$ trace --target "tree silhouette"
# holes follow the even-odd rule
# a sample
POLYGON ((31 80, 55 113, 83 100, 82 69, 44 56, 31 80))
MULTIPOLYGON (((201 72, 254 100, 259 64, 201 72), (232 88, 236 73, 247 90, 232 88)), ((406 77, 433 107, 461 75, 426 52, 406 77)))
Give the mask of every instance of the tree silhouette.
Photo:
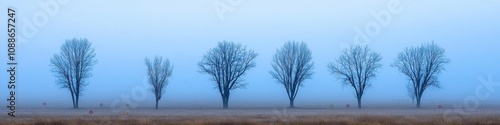
POLYGON ((240 44, 238 43, 224 41, 218 43, 217 47, 214 48, 208 51, 208 53, 204 55, 202 61, 199 62, 198 65, 200 69, 200 73, 205 73, 210 75, 212 80, 216 83, 216 87, 217 87, 221 95, 223 103, 223 108, 226 109, 228 108, 228 103, 230 94, 230 90, 240 88, 245 86, 241 77, 245 74, 248 69, 252 68, 256 65, 254 61, 257 55, 253 50, 248 50, 240 44))
POLYGON ((445 50, 433 42, 424 44, 418 47, 413 47, 407 48, 402 52, 398 56, 392 66, 398 68, 400 72, 406 75, 410 81, 413 89, 412 91, 416 98, 417 103, 416 107, 420 109, 421 98, 425 90, 429 87, 440 87, 439 82, 437 78, 440 72, 444 70, 444 65, 449 63, 449 59, 446 58, 444 54, 445 50))
POLYGON ((293 41, 285 43, 286 44, 282 48, 278 50, 274 56, 272 65, 273 69, 270 73, 279 83, 283 84, 287 93, 290 103, 289 107, 294 109, 294 101, 299 89, 303 84, 304 80, 311 78, 312 74, 312 70, 314 66, 314 62, 311 62, 312 58, 310 49, 308 48, 306 43, 302 42, 300 43, 293 41))
POLYGON ((79 98, 82 94, 83 88, 88 85, 87 78, 92 76, 91 72, 92 68, 97 62, 95 58, 95 51, 90 42, 86 39, 78 39, 74 38, 70 40, 66 40, 64 44, 61 46, 61 50, 60 54, 55 54, 51 60, 51 70, 55 77, 57 77, 57 82, 62 88, 66 88, 70 91, 72 99, 73 108, 78 108, 79 98))
POLYGON ((148 81, 149 83, 152 87, 152 91, 155 95, 155 100, 156 102, 155 109, 158 109, 158 103, 164 93, 164 89, 168 84, 168 78, 172 75, 173 65, 171 65, 169 60, 167 59, 163 59, 163 57, 160 57, 156 56, 153 61, 149 60, 151 59, 145 58, 145 63, 147 67, 148 81))
POLYGON ((361 100, 367 87, 371 87, 371 80, 376 77, 376 72, 382 65, 378 62, 380 62, 382 58, 379 53, 377 53, 371 50, 366 46, 362 48, 360 45, 356 45, 344 50, 342 54, 336 61, 336 63, 329 63, 328 67, 332 73, 337 75, 338 79, 340 79, 344 85, 349 85, 353 87, 355 91, 355 95, 357 99, 358 103, 358 109, 362 108, 361 104, 361 100))

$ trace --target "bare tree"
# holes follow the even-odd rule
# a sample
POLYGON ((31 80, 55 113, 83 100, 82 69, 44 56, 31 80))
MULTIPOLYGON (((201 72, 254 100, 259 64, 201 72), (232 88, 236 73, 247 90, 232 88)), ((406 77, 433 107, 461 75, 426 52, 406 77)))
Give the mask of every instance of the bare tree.
POLYGON ((414 47, 406 48, 403 52, 399 53, 398 57, 392 65, 394 67, 398 67, 399 71, 406 75, 411 82, 412 88, 417 101, 417 108, 421 107, 420 106, 421 98, 425 90, 429 87, 440 87, 439 82, 437 78, 440 72, 444 70, 444 65, 450 62, 444 55, 445 50, 433 42, 431 43, 423 44, 418 47, 414 47))
POLYGON ((51 60, 51 70, 55 77, 57 77, 57 82, 62 88, 66 88, 70 91, 72 99, 73 108, 78 108, 79 97, 82 95, 83 87, 88 86, 87 78, 92 76, 91 72, 92 68, 97 62, 95 58, 95 51, 90 42, 86 39, 78 39, 74 38, 70 40, 66 40, 64 44, 61 46, 61 50, 60 54, 55 54, 51 60))
POLYGON ((340 57, 336 60, 336 64, 331 62, 328 67, 332 73, 337 75, 337 77, 341 80, 343 85, 349 85, 353 87, 355 91, 355 95, 357 99, 358 103, 358 109, 362 108, 361 104, 361 100, 366 88, 371 86, 371 80, 376 77, 376 72, 382 65, 378 62, 380 62, 382 58, 379 53, 377 53, 369 49, 367 46, 363 47, 359 45, 355 45, 350 47, 349 49, 345 49, 340 57))
POLYGON ((210 75, 212 80, 216 83, 216 87, 217 87, 221 95, 223 103, 223 108, 226 109, 228 108, 228 103, 230 94, 230 90, 240 88, 245 86, 241 77, 245 74, 248 69, 252 68, 256 65, 254 61, 257 55, 253 50, 248 50, 240 44, 238 43, 223 41, 224 42, 219 42, 217 46, 209 51, 198 64, 201 73, 205 73, 210 75))
POLYGON ((274 56, 272 66, 274 70, 269 72, 279 83, 283 84, 286 90, 290 103, 289 107, 294 109, 294 100, 300 88, 303 84, 304 80, 311 78, 312 74, 312 70, 314 66, 314 62, 310 61, 312 60, 311 52, 306 43, 302 42, 301 43, 293 41, 291 42, 286 42, 282 48, 278 50, 274 56))
POLYGON ((149 58, 145 58, 145 63, 147 67, 148 81, 151 86, 152 86, 151 90, 155 95, 156 102, 155 109, 158 109, 158 103, 164 93, 164 89, 168 84, 168 78, 172 75, 173 65, 171 65, 169 60, 168 59, 164 59, 161 57, 156 56, 152 62, 149 58))

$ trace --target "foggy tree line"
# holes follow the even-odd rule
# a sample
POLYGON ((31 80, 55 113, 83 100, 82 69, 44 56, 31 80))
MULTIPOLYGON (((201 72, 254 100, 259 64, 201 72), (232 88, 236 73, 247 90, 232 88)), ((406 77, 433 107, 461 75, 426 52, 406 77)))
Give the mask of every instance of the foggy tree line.
MULTIPOLYGON (((247 71, 256 66, 255 59, 258 55, 254 51, 239 43, 227 41, 222 41, 204 55, 198 65, 200 73, 209 75, 221 97, 224 109, 229 108, 229 99, 231 91, 239 88, 243 88, 249 83, 245 83, 243 77, 247 71)), ((437 77, 444 70, 444 65, 450 62, 444 55, 444 49, 433 42, 429 43, 424 43, 419 46, 408 47, 398 54, 391 66, 398 69, 408 80, 406 87, 410 98, 417 101, 416 107, 420 108, 421 99, 424 92, 427 88, 432 87, 441 88, 437 77)), ((64 88, 69 90, 72 98, 73 108, 78 108, 78 102, 84 88, 88 84, 87 79, 91 77, 92 66, 97 63, 96 54, 91 42, 86 39, 80 39, 74 38, 65 41, 61 48, 61 52, 55 55, 50 59, 53 74, 57 78, 56 83, 64 88)), ((333 59, 326 67, 331 73, 335 77, 340 80, 340 84, 354 88, 354 95, 358 103, 358 108, 362 108, 362 98, 366 90, 371 87, 378 70, 382 67, 380 53, 371 50, 368 46, 357 45, 353 45, 348 48, 344 49, 339 57, 333 59)), ((312 53, 305 42, 289 41, 284 44, 281 48, 277 49, 275 54, 271 63, 272 68, 269 72, 272 77, 285 88, 289 101, 289 108, 295 108, 294 101, 300 89, 304 84, 306 79, 311 79, 314 73, 312 71, 315 66, 312 60, 312 53)), ((169 77, 173 74, 173 66, 168 58, 164 58, 161 56, 157 56, 153 59, 145 58, 146 72, 149 84, 155 96, 155 109, 158 109, 158 103, 164 93, 164 89, 168 84, 169 77)))

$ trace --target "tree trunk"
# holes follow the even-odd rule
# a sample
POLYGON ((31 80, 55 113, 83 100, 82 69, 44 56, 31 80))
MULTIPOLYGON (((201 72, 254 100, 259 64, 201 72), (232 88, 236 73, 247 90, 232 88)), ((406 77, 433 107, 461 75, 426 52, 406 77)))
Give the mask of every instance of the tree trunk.
POLYGON ((76 95, 75 99, 76 98, 74 106, 75 109, 78 109, 79 108, 78 104, 79 100, 79 93, 75 93, 75 97, 76 95))
POLYGON ((417 104, 416 108, 420 108, 421 106, 420 107, 421 102, 422 92, 420 94, 419 92, 417 96, 416 94, 416 98, 417 104))
MULTIPOLYGON (((76 79, 76 90, 74 91, 76 100, 76 106, 73 108, 78 109, 79 107, 78 108, 79 99, 79 95, 81 94, 78 94, 82 91, 80 91, 80 87, 81 83, 80 78, 77 77, 79 76, 78 73, 80 72, 76 71, 77 72, 76 76, 77 74, 76 79)), ((77 68, 78 70, 78 67, 77 68)))
POLYGON ((225 91, 223 95, 222 93, 223 107, 223 109, 228 109, 228 105, 229 97, 230 94, 229 91, 225 91))
POLYGON ((78 103, 78 99, 77 98, 76 103, 74 107, 76 109, 80 108, 79 107, 78 103))
POLYGON ((416 108, 420 108, 420 106, 421 98, 417 98, 417 103, 416 108))
POLYGON ((228 109, 228 98, 225 94, 223 97, 223 109, 228 109))
POLYGON ((362 108, 361 103, 361 98, 359 98, 361 97, 357 98, 358 104, 358 109, 361 109, 362 108))
POLYGON ((70 90, 72 99, 73 108, 75 108, 76 104, 75 106, 75 97, 73 91, 70 90))
POLYGON ((289 108, 295 108, 294 103, 294 99, 291 99, 290 97, 289 102, 290 100, 289 108))
POLYGON ((158 101, 160 100, 156 99, 156 102, 155 109, 158 110, 158 101))
POLYGON ((223 109, 228 109, 228 101, 226 99, 223 103, 223 109))

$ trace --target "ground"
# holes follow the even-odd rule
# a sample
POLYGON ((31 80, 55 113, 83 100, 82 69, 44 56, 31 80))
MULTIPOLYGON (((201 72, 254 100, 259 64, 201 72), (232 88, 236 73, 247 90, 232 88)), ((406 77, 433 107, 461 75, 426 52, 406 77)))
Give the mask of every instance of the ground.
POLYGON ((473 110, 461 110, 446 108, 425 108, 421 109, 409 108, 375 108, 359 109, 335 108, 331 109, 327 108, 298 108, 294 109, 282 108, 264 108, 246 109, 238 108, 223 110, 225 109, 176 109, 168 108, 157 110, 147 108, 143 109, 121 109, 99 108, 64 109, 60 108, 40 108, 36 109, 20 109, 16 111, 16 117, 12 118, 7 115, 8 110, 2 109, 1 111, 6 114, 0 116, 0 124, 110 124, 108 125, 117 124, 500 124, 500 108, 481 108, 473 110))

